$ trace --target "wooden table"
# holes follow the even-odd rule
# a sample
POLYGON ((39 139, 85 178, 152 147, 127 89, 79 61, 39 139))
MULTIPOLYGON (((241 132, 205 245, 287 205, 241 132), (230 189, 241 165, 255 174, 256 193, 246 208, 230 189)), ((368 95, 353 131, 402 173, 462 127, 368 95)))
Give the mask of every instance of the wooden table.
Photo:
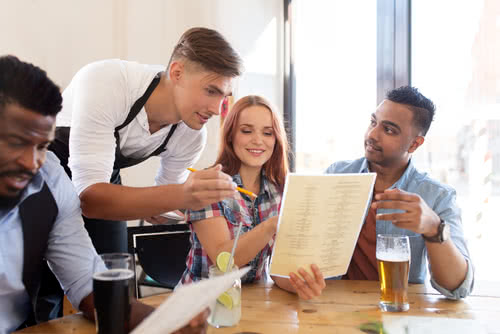
MULTIPOLYGON (((238 326, 220 329, 209 327, 208 333, 253 333, 276 333, 280 334, 291 333, 362 333, 358 326, 368 322, 380 321, 383 313, 378 309, 379 289, 377 281, 328 281, 322 296, 312 301, 301 301, 294 295, 286 292, 271 284, 244 285, 242 289, 242 318, 238 326)), ((410 285, 409 290, 410 311, 397 315, 475 319, 483 325, 488 333, 500 333, 500 292, 500 284, 496 283, 478 282, 472 295, 461 301, 447 300, 431 288, 423 285, 410 285)), ((22 330, 17 333, 95 333, 95 325, 79 314, 75 314, 22 330)), ((156 306, 162 302, 167 294, 143 298, 144 303, 156 306)))

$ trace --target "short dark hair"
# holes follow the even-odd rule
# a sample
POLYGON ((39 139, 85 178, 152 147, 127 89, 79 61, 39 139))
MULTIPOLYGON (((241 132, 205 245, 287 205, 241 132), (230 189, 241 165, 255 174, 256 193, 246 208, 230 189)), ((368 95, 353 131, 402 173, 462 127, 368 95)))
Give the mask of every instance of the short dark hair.
POLYGON ((204 69, 226 77, 236 77, 241 75, 243 71, 242 60, 238 53, 233 49, 229 43, 221 34, 214 30, 201 27, 196 27, 188 30, 181 36, 175 47, 168 65, 169 67, 171 62, 178 59, 183 58, 201 66, 204 69))
POLYGON ((0 56, 0 113, 7 104, 16 103, 25 108, 46 116, 54 116, 62 109, 62 98, 59 87, 52 81, 47 76, 46 72, 32 64, 21 61, 17 57, 10 55, 5 56, 0 56))
POLYGON ((409 86, 403 86, 389 91, 386 95, 387 99, 393 102, 407 105, 413 113, 413 122, 421 131, 424 136, 426 135, 434 118, 435 111, 436 107, 432 101, 419 92, 417 88, 409 86))

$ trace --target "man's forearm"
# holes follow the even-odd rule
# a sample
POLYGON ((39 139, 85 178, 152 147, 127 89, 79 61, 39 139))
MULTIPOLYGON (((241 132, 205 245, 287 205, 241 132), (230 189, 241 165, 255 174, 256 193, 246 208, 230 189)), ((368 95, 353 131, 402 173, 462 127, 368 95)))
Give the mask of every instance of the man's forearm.
MULTIPOLYGON (((134 299, 131 302, 130 325, 130 330, 134 329, 141 321, 154 311, 153 307, 142 303, 134 299)), ((90 320, 95 321, 94 308, 94 302, 93 293, 91 293, 80 302, 79 308, 83 313, 85 317, 90 320)))
POLYGON ((446 289, 452 291, 459 287, 465 279, 468 270, 467 263, 463 255, 462 255, 454 244, 452 240, 448 240, 442 244, 426 242, 429 260, 434 280, 441 286, 446 289))
POLYGON ((154 311, 153 307, 142 303, 134 299, 133 298, 131 305, 130 326, 130 330, 134 329, 136 326, 150 314, 154 311))
POLYGON ((84 190, 80 195, 82 211, 86 217, 113 220, 131 220, 154 216, 169 211, 176 209, 183 208, 184 203, 181 189, 182 185, 165 185, 139 188, 105 183, 97 183, 84 190))
POLYGON ((93 293, 91 293, 81 301, 79 307, 78 307, 80 311, 82 311, 85 317, 93 321, 95 320, 94 308, 94 304, 93 293))

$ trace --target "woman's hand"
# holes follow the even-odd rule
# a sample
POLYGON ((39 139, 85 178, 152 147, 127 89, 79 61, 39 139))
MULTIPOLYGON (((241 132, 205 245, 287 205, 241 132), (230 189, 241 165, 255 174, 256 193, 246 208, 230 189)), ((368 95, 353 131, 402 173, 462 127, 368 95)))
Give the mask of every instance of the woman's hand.
POLYGON ((297 269, 300 276, 294 273, 290 273, 290 282, 293 287, 300 298, 308 300, 321 295, 323 289, 325 288, 326 284, 322 274, 318 266, 314 264, 310 266, 314 275, 314 279, 308 272, 301 268, 297 269))
POLYGON ((207 327, 207 319, 210 313, 209 309, 205 309, 205 310, 192 319, 189 324, 175 332, 174 334, 202 334, 206 333, 207 327))

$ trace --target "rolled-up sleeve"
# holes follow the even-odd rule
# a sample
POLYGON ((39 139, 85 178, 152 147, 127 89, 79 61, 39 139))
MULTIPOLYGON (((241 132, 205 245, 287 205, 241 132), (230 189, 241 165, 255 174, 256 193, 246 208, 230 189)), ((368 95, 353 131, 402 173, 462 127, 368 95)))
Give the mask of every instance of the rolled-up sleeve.
POLYGON ((87 66, 78 72, 72 81, 71 98, 67 97, 64 91, 63 96, 66 101, 64 106, 72 109, 71 126, 71 134, 69 140, 69 149, 70 153, 68 164, 72 172, 72 181, 79 195, 88 187, 97 183, 108 183, 111 177, 115 160, 116 142, 114 135, 115 128, 123 122, 126 116, 127 102, 122 73, 118 64, 108 63, 102 63, 98 65, 87 66))
POLYGON ((215 217, 219 217, 224 216, 224 209, 221 202, 217 202, 219 203, 214 203, 200 210, 187 210, 185 214, 186 220, 187 222, 192 223, 198 221, 215 217))
POLYGON ((434 210, 439 216, 444 221, 450 226, 450 236, 451 240, 465 259, 467 263, 467 272, 464 281, 453 291, 448 290, 439 285, 434 279, 431 268, 429 267, 431 274, 431 285, 438 291, 446 297, 452 299, 459 299, 464 298, 471 293, 474 285, 474 267, 471 261, 464 234, 461 217, 461 211, 456 202, 456 191, 449 187, 435 203, 434 210))
POLYGON ((456 300, 464 298, 468 296, 472 292, 474 281, 474 272, 472 263, 469 258, 466 258, 467 265, 468 267, 466 276, 464 280, 460 286, 455 289, 456 290, 451 291, 441 286, 436 282, 432 276, 430 281, 432 286, 439 292, 447 298, 456 300))

